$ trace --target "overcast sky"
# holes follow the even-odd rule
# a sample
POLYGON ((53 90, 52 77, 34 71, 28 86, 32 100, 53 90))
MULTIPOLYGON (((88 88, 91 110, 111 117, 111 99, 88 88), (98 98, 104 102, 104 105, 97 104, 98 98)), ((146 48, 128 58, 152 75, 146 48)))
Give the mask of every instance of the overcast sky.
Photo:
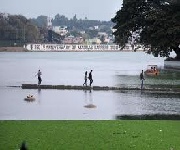
POLYGON ((15 14, 22 15, 28 18, 35 18, 38 16, 43 15, 51 17, 53 17, 57 14, 64 15, 70 19, 71 18, 76 14, 77 18, 79 19, 83 19, 86 17, 90 20, 104 20, 108 21, 113 17, 114 17, 117 11, 121 8, 123 0, 0 0, 0 12, 12 14, 12 15, 15 14))

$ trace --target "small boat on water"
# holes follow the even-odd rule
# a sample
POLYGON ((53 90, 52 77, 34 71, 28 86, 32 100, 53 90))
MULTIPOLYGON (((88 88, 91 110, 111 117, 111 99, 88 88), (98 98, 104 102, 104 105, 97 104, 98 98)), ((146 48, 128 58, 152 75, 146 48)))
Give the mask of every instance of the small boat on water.
POLYGON ((144 73, 146 74, 144 75, 154 76, 159 75, 159 71, 157 65, 149 65, 148 64, 147 69, 144 73))
POLYGON ((29 101, 34 101, 35 99, 36 98, 32 95, 28 95, 25 99, 24 97, 24 100, 29 101))
POLYGON ((84 106, 86 108, 95 108, 97 107, 93 104, 89 104, 84 106))

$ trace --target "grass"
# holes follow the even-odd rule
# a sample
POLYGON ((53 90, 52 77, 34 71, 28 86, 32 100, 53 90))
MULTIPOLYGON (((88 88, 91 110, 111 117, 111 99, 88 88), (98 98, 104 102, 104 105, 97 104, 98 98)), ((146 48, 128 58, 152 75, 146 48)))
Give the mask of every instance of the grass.
POLYGON ((73 149, 74 150, 92 150, 96 149, 109 150, 147 150, 180 150, 180 121, 124 121, 120 120, 102 121, 67 121, 62 121, 0 121, 0 150, 15 150, 19 148, 22 141, 26 141, 29 150, 69 150, 73 149))

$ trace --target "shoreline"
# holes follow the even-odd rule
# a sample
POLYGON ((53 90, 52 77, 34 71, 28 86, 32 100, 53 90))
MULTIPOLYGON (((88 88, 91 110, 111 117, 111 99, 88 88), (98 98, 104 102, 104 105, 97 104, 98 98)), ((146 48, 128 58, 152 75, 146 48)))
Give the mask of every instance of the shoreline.
POLYGON ((0 47, 0 52, 30 52, 28 50, 22 47, 0 47))
MULTIPOLYGON (((134 52, 134 51, 128 50, 45 50, 47 51, 41 50, 29 50, 23 47, 0 47, 0 52, 134 52)), ((145 52, 143 51, 136 51, 137 52, 145 52)))

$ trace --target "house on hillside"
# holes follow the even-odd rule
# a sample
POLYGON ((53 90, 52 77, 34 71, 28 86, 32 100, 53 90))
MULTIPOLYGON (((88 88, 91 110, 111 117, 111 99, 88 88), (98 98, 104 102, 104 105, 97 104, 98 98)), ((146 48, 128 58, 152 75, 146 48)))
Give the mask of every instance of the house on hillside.
POLYGON ((101 44, 101 40, 98 38, 94 38, 92 39, 86 39, 85 42, 87 44, 101 44))
POLYGON ((62 36, 64 36, 68 33, 67 26, 53 26, 52 29, 54 32, 62 36))
POLYGON ((81 37, 75 37, 71 35, 69 36, 64 38, 63 43, 64 44, 83 44, 84 43, 84 39, 81 37))

